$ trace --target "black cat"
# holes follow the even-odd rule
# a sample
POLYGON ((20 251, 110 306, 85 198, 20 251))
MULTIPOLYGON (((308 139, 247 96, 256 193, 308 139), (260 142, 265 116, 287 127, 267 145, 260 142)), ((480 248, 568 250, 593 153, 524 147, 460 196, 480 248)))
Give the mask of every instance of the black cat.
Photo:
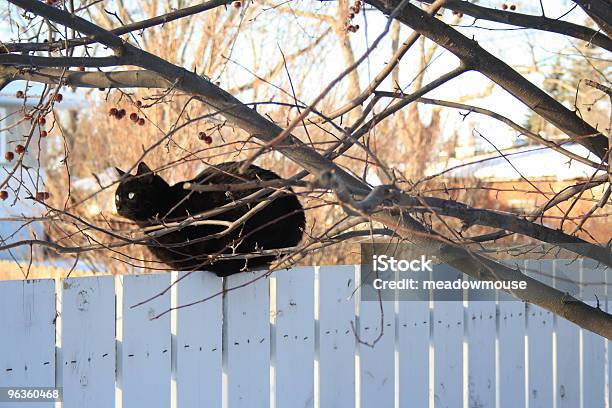
MULTIPOLYGON (((209 235, 223 231, 226 227, 222 225, 191 225, 152 239, 147 245, 154 255, 173 269, 182 271, 205 270, 214 272, 219 276, 226 276, 246 270, 269 265, 274 260, 275 256, 263 256, 247 259, 210 260, 208 255, 253 253, 263 249, 268 250, 295 246, 301 241, 305 224, 304 210, 295 195, 287 193, 278 197, 229 234, 206 240, 209 235)), ((203 184, 234 184, 257 180, 271 180, 280 178, 274 172, 251 165, 243 175, 238 172, 241 162, 230 162, 208 167, 192 180, 177 183, 171 186, 158 175, 154 174, 143 161, 138 167, 136 175, 130 175, 117 168, 117 172, 123 177, 116 191, 115 200, 117 211, 120 215, 134 221, 141 227, 179 222, 190 216, 214 209, 248 196, 258 190, 194 192, 183 188, 184 183, 203 184)), ((210 217, 211 220, 234 221, 265 198, 268 194, 256 201, 210 217)))

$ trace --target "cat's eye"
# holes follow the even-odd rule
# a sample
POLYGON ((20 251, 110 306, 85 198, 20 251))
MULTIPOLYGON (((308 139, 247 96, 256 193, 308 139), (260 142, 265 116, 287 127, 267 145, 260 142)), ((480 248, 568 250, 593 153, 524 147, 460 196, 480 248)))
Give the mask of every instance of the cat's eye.
POLYGON ((130 200, 134 198, 135 194, 133 192, 129 192, 131 193, 128 193, 128 197, 130 200))

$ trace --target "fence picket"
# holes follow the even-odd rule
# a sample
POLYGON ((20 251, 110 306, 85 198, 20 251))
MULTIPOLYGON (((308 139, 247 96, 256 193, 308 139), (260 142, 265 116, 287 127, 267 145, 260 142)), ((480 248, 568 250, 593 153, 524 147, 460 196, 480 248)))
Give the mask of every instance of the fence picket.
POLYGON ((62 323, 62 383, 64 394, 62 408, 96 407, 105 408, 115 406, 115 313, 114 280, 110 275, 103 277, 88 277, 67 279, 63 281, 61 313, 62 323))
MULTIPOLYGON (((526 304, 506 292, 500 291, 498 295, 499 310, 498 321, 498 358, 499 364, 498 368, 499 376, 497 380, 498 388, 498 398, 501 408, 520 408, 526 406, 526 373, 525 360, 526 304)), ((507 262, 508 266, 515 268, 519 267, 523 269, 524 265, 521 261, 517 266, 516 262, 507 262)))
POLYGON ((314 343, 314 270, 311 266, 289 270, 282 270, 275 273, 276 287, 275 332, 275 401, 277 407, 302 407, 306 408, 314 406, 314 343))
MULTIPOLYGON (((553 318, 552 313, 538 306, 527 304, 527 320, 528 356, 529 361, 528 368, 528 399, 530 408, 549 408, 553 399, 553 344, 552 340, 553 326, 553 318)), ((553 267, 552 261, 547 260, 528 261, 527 274, 545 283, 550 284, 553 267)))
POLYGON ((169 309, 170 305, 170 291, 138 307, 132 308, 132 306, 161 292, 170 287, 170 272, 165 274, 124 276, 122 280, 123 284, 123 341, 121 355, 122 380, 121 384, 123 403, 123 407, 135 407, 139 406, 151 408, 157 407, 164 408, 170 406, 171 374, 170 360, 171 350, 170 313, 166 314, 158 319, 150 320, 155 316, 169 309))
POLYGON ((220 407, 222 400, 222 327, 223 315, 221 294, 204 302, 186 307, 180 307, 210 297, 222 291, 222 279, 209 272, 193 272, 188 274, 181 271, 178 276, 179 281, 176 285, 177 294, 176 329, 176 370, 175 375, 177 391, 177 406, 181 408, 210 407, 220 407))
MULTIPOLYGON (((555 389, 558 408, 572 408, 580 406, 580 377, 575 375, 580 366, 580 330, 578 326, 559 316, 554 316, 556 345, 555 349, 556 383, 555 389)), ((554 287, 573 296, 578 296, 580 275, 579 261, 555 261, 554 262, 554 287)))
MULTIPOLYGON (((10 281, 0 282, 0 327, 3 333, 0 337, 0 387, 7 387, 42 386, 47 387, 55 386, 55 328, 54 324, 56 315, 55 296, 55 284, 53 280, 31 280, 29 281, 10 281)), ((18 403, 19 407, 28 408, 42 408, 53 407, 55 403, 18 403)))
POLYGON ((358 345, 359 349, 360 373, 360 399, 362 407, 393 407, 395 402, 395 357, 394 353, 395 345, 395 314, 394 301, 383 300, 381 309, 381 302, 377 300, 365 300, 361 298, 359 309, 359 337, 361 341, 358 345))
POLYGON ((223 351, 226 364, 227 385, 226 392, 226 407, 232 408, 245 407, 267 407, 270 403, 270 370, 269 366, 270 348, 269 282, 267 277, 261 277, 267 271, 261 271, 253 273, 243 273, 230 276, 226 279, 226 290, 232 290, 225 295, 224 315, 226 326, 226 340, 223 351))
MULTIPOLYGON (((463 346, 464 324, 464 311, 462 302, 437 300, 434 298, 433 321, 434 374, 434 407, 439 408, 452 408, 463 403, 463 346)), ((459 272, 445 265, 436 265, 432 273, 435 279, 452 280, 461 275, 459 272)))
MULTIPOLYGON (((399 293, 398 304, 398 342, 397 346, 399 354, 398 359, 398 372, 399 406, 403 408, 416 407, 428 407, 430 387, 429 381, 430 327, 430 314, 429 291, 422 288, 413 290, 399 293)), ((429 277, 429 273, 426 271, 411 272, 411 277, 420 281, 429 277)))
MULTIPOLYGON (((605 351, 605 344, 606 340, 602 337, 594 333, 587 330, 581 329, 582 347, 582 382, 581 386, 582 402, 582 406, 586 408, 591 407, 601 407, 605 406, 605 365, 606 360, 605 351)), ((593 306, 599 306, 605 310, 606 286, 606 274, 610 272, 610 269, 593 262, 581 260, 581 299, 593 306)))
POLYGON ((355 268, 351 266, 343 266, 331 267, 321 266, 318 272, 318 287, 319 351, 318 361, 319 375, 319 408, 346 408, 355 407, 355 336, 351 328, 351 324, 355 319, 355 297, 353 293, 355 288, 355 268))
POLYGON ((495 336, 482 334, 496 332, 496 312, 495 293, 491 291, 483 291, 469 290, 468 295, 468 302, 466 326, 468 349, 468 407, 495 408, 495 386, 496 382, 495 373, 495 336))

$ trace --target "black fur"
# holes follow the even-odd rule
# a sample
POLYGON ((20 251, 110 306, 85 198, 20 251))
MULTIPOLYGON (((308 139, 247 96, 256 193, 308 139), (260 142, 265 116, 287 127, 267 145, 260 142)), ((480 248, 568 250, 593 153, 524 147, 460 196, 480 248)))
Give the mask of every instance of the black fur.
MULTIPOLYGON (((294 194, 283 194, 229 234, 213 239, 194 241, 224 230, 225 226, 213 225, 189 226, 153 239, 147 246, 155 256, 175 270, 207 270, 215 272, 219 276, 226 276, 246 270, 269 265, 274 260, 273 256, 258 257, 247 260, 241 259, 211 261, 207 255, 255 252, 262 249, 275 249, 295 246, 300 242, 305 224, 303 208, 294 194)), ((126 175, 121 169, 116 169, 120 176, 125 175, 116 191, 115 200, 118 214, 132 220, 142 227, 183 220, 187 217, 218 208, 254 193, 256 189, 252 190, 229 192, 222 191, 196 192, 183 189, 184 183, 203 184, 233 184, 256 180, 270 180, 280 178, 274 172, 252 165, 244 175, 239 173, 240 162, 229 162, 209 167, 192 180, 180 182, 171 186, 162 178, 151 171, 145 163, 140 163, 136 175, 126 175)), ((210 217, 214 220, 235 221, 260 201, 256 201, 210 217)))

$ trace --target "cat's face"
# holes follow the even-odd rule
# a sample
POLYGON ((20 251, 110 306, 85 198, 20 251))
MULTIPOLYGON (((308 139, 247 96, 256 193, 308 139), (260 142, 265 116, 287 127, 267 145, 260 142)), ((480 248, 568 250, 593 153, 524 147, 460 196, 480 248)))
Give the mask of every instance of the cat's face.
POLYGON ((154 174, 144 162, 140 162, 136 175, 129 175, 117 168, 118 175, 125 177, 120 183, 115 194, 115 204, 118 214, 126 218, 136 221, 147 221, 159 216, 164 216, 160 213, 165 210, 164 200, 167 196, 169 185, 159 176, 154 174))

